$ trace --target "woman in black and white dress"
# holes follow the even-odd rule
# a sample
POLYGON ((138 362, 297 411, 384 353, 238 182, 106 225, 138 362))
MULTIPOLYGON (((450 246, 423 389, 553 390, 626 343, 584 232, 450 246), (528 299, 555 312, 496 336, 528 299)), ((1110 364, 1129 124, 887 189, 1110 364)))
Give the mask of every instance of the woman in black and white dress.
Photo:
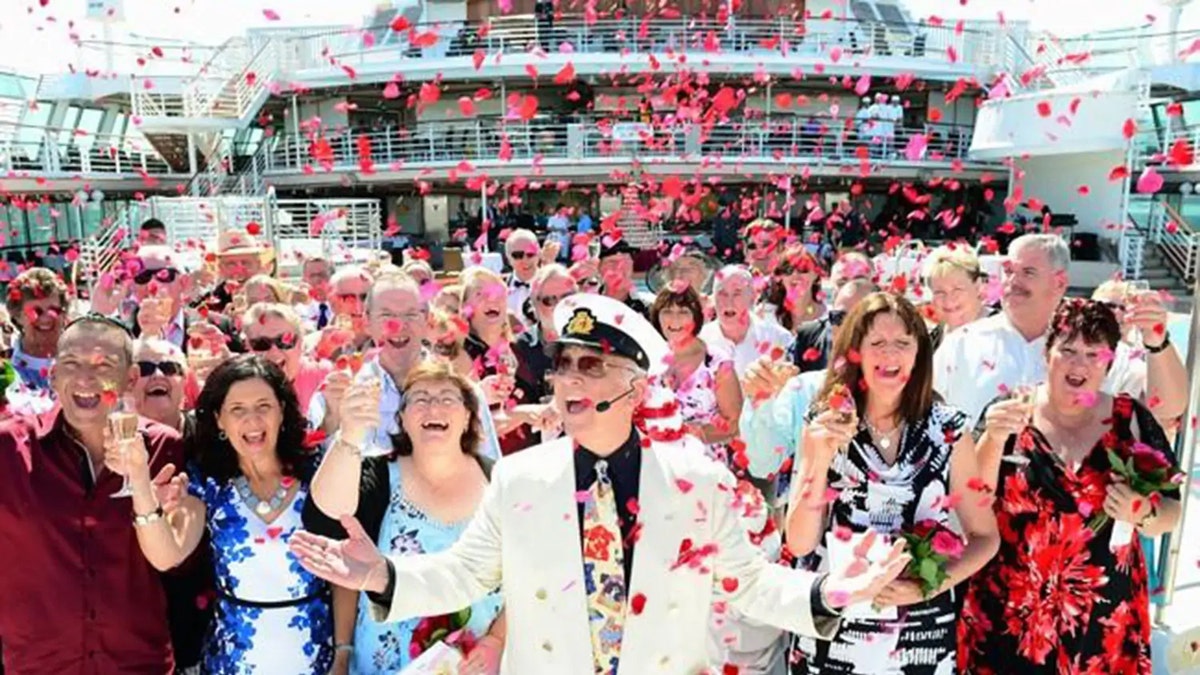
POLYGON ((851 608, 832 642, 797 639, 792 661, 794 674, 837 673, 947 675, 954 672, 956 608, 949 590, 978 570, 996 553, 999 539, 987 492, 980 483, 974 448, 964 414, 935 400, 932 388, 932 345, 922 317, 907 299, 879 292, 864 299, 849 313, 834 345, 825 384, 809 414, 790 505, 786 533, 788 549, 813 569, 838 562, 868 528, 888 537, 917 531, 926 520, 964 532, 966 542, 960 556, 948 564, 948 579, 927 598, 917 581, 900 578, 883 591, 872 608, 851 608))

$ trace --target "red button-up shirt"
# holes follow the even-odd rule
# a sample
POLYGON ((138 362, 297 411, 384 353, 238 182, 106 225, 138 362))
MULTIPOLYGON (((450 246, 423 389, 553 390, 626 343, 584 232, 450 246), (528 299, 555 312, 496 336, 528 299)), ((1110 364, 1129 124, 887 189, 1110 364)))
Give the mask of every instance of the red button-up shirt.
MULTIPOLYGON (((140 551, 132 521, 131 499, 109 497, 121 487, 121 477, 99 466, 94 475, 84 447, 70 435, 59 408, 40 418, 22 417, 0 423, 0 561, 0 635, 3 639, 4 658, 10 675, 55 675, 166 674, 173 669, 163 582, 140 551)), ((153 476, 168 461, 182 467, 182 444, 176 431, 142 419, 142 431, 146 439, 153 476)))

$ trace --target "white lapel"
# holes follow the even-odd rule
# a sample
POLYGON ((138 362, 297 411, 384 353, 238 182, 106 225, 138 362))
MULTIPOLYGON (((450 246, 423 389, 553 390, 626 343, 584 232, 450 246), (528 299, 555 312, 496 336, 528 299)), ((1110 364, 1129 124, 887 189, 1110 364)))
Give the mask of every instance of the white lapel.
POLYGON ((676 476, 665 454, 679 449, 671 444, 655 443, 643 450, 638 500, 640 532, 636 540, 628 597, 631 604, 638 595, 645 596, 643 612, 635 615, 631 608, 627 611, 621 651, 622 670, 643 673, 663 649, 659 633, 674 608, 664 606, 669 593, 671 568, 679 558, 680 544, 689 529, 680 490, 675 484, 676 476))
POLYGON ((520 490, 528 489, 517 501, 530 503, 529 513, 519 508, 512 514, 521 529, 529 528, 531 515, 537 525, 529 531, 529 539, 522 538, 521 545, 529 547, 519 572, 534 589, 524 600, 533 600, 532 609, 537 612, 541 635, 555 636, 534 649, 543 650, 548 646, 569 666, 569 672, 591 672, 593 664, 586 595, 583 580, 583 562, 575 484, 574 443, 568 436, 552 442, 555 448, 542 456, 534 472, 536 482, 531 485, 521 485, 520 490))

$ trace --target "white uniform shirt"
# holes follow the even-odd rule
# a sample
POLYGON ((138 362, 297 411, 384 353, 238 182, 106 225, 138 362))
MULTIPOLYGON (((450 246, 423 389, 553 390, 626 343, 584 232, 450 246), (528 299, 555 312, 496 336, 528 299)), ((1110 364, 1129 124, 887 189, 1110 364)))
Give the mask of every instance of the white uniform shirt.
POLYGON ((757 318, 751 311, 749 328, 741 343, 736 344, 722 333, 719 322, 714 321, 707 324, 700 330, 700 338, 706 343, 709 353, 719 359, 730 360, 734 363, 735 371, 739 378, 743 377, 749 366, 755 361, 769 354, 773 348, 778 347, 785 350, 789 347, 794 339, 790 332, 783 328, 777 323, 770 323, 757 318))
MULTIPOLYGON (((967 325, 947 335, 934 357, 934 387, 947 403, 964 411, 973 427, 989 402, 1018 387, 1038 385, 1046 379, 1046 335, 1028 342, 1002 312, 967 325)), ((1137 360, 1126 345, 1120 344, 1115 351, 1113 365, 1101 389, 1105 393, 1127 393, 1139 398, 1145 391, 1145 360, 1137 360)))

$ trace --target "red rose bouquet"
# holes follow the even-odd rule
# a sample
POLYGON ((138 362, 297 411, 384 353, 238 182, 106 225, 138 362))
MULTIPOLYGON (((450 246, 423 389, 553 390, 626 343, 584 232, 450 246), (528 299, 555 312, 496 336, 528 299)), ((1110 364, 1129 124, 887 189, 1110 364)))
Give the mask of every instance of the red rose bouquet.
MULTIPOLYGON (((1163 491, 1177 489, 1184 479, 1184 474, 1161 452, 1141 442, 1134 442, 1125 458, 1111 447, 1107 448, 1107 455, 1112 473, 1121 478, 1133 491, 1147 500, 1153 508, 1157 508, 1163 491)), ((1115 549, 1129 544, 1133 539, 1134 525, 1123 521, 1116 521, 1110 539, 1110 548, 1115 549)), ((1089 526, 1095 533, 1112 519, 1107 513, 1102 512, 1090 520, 1089 526)))
POLYGON ((936 521, 926 520, 917 523, 911 532, 906 532, 899 535, 905 540, 907 552, 912 558, 904 573, 904 577, 919 583, 924 597, 928 598, 939 590, 949 577, 948 564, 962 556, 965 545, 962 538, 956 533, 936 521))
MULTIPOLYGON (((410 657, 414 659, 439 642, 444 641, 450 644, 459 644, 464 647, 458 640, 471 618, 471 611, 469 607, 455 613, 432 617, 422 618, 414 629, 408 649, 410 657)), ((469 650, 464 648, 464 653, 469 650)))

